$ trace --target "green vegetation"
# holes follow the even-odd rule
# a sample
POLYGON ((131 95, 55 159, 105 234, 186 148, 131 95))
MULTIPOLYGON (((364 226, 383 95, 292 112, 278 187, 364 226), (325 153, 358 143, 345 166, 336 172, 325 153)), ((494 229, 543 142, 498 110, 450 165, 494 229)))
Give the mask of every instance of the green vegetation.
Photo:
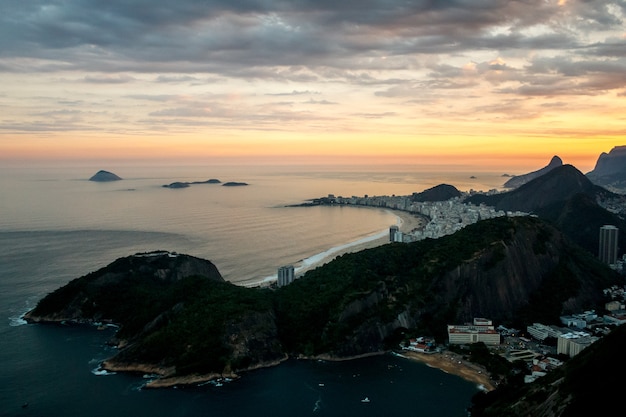
MULTIPOLYGON (((501 218, 475 223, 451 236, 407 244, 394 243, 340 257, 322 267, 313 270, 290 285, 273 291, 240 287, 224 282, 218 274, 213 280, 193 273, 180 278, 180 270, 208 271, 207 261, 192 260, 184 255, 176 257, 161 256, 120 258, 105 268, 73 281, 43 298, 32 313, 34 317, 83 321, 110 320, 121 325, 116 337, 128 343, 115 358, 122 362, 174 366, 178 374, 219 372, 238 369, 282 357, 285 353, 310 356, 328 354, 344 357, 381 350, 397 345, 403 332, 430 336, 441 342, 447 338, 445 325, 485 315, 500 323, 514 316, 529 320, 556 319, 565 300, 592 307, 602 289, 614 282, 613 272, 579 249, 564 244, 555 230, 537 218, 501 218), (526 273, 515 259, 536 265, 533 279, 516 278, 526 273)), ((499 374, 497 362, 488 366, 499 374)))

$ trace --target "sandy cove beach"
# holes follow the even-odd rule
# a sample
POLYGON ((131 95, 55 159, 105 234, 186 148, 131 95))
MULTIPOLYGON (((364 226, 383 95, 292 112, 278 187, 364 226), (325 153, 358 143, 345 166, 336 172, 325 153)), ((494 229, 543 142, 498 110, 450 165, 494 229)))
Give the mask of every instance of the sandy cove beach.
POLYGON ((447 373, 458 376, 470 382, 476 383, 483 391, 491 391, 495 389, 495 384, 490 378, 485 368, 463 359, 462 355, 448 351, 437 353, 432 353, 428 354, 403 350, 400 355, 410 359, 422 362, 431 367, 439 369, 447 373))

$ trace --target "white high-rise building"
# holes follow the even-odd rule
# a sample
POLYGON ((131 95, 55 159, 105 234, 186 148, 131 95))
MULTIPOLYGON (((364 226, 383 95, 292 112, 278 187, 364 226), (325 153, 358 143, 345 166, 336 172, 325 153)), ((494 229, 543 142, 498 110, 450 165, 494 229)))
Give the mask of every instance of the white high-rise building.
POLYGON ((282 266, 278 269, 277 278, 277 283, 279 287, 287 285, 293 282, 295 276, 294 272, 294 268, 291 264, 287 266, 282 266))
POLYGON ((605 225, 600 228, 599 243, 599 258, 601 261, 610 265, 614 265, 617 263, 618 241, 619 229, 612 225, 605 225))

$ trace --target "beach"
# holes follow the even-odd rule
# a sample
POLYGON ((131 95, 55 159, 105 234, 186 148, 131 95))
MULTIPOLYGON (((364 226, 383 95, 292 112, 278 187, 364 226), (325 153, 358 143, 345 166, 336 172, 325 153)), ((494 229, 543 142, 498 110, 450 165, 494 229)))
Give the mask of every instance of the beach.
POLYGON ((447 373, 458 376, 466 380, 477 384, 483 391, 491 391, 496 388, 494 383, 490 378, 485 368, 481 366, 465 360, 462 355, 448 351, 437 353, 422 353, 403 350, 400 355, 410 359, 422 362, 431 367, 439 369, 447 373))
MULTIPOLYGON (((390 243, 389 234, 388 230, 371 236, 333 248, 327 251, 303 260, 294 265, 296 275, 301 276, 307 271, 327 263, 339 256, 349 253, 353 253, 390 243)), ((395 210, 390 210, 397 218, 397 224, 399 231, 405 233, 422 228, 427 224, 427 220, 423 217, 405 211, 395 210)), ((373 209, 375 208, 363 207, 361 209, 373 209)))

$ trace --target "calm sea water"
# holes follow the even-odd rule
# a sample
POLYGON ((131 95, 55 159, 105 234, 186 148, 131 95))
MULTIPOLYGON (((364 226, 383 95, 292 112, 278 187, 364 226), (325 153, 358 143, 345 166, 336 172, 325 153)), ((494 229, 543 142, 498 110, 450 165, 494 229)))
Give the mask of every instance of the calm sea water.
POLYGON ((66 416, 131 415, 170 416, 242 416, 247 415, 298 416, 406 415, 462 416, 477 386, 419 363, 388 355, 343 363, 290 361, 278 367, 247 373, 243 378, 220 387, 210 386, 152 391, 140 389, 145 380, 139 375, 96 375, 99 362, 114 353, 105 343, 110 333, 84 328, 24 324, 20 316, 35 305, 41 297, 71 280, 135 252, 164 249, 213 260, 225 279, 242 284, 274 275, 279 265, 298 262, 337 246, 383 232, 397 220, 393 212, 374 209, 284 206, 324 195, 407 195, 445 182, 462 190, 499 188, 505 180, 497 173, 469 173, 443 174, 394 168, 377 170, 250 167, 193 167, 105 167, 125 179, 114 183, 94 183, 86 180, 98 169, 79 167, 0 167, 0 315, 5 320, 0 325, 0 416, 66 416), (202 181, 210 178, 250 183, 246 188, 204 184, 176 190, 161 187, 175 181, 202 181), (360 402, 366 396, 371 402, 360 402))

